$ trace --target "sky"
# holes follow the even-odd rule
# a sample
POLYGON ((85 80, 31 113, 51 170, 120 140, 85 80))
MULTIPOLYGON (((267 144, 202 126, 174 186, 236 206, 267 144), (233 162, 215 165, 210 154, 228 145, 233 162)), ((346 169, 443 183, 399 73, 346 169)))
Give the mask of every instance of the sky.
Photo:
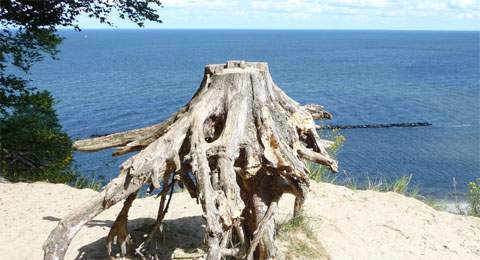
MULTIPOLYGON (((164 8, 158 8, 163 24, 147 23, 145 29, 369 29, 392 30, 480 30, 480 0, 335 0, 315 1, 311 0, 215 0, 162 0, 164 8)), ((108 28, 108 26, 99 25, 97 21, 82 16, 79 20, 81 28, 108 28)), ((111 18, 117 28, 137 28, 135 24, 119 19, 114 14, 111 18)))

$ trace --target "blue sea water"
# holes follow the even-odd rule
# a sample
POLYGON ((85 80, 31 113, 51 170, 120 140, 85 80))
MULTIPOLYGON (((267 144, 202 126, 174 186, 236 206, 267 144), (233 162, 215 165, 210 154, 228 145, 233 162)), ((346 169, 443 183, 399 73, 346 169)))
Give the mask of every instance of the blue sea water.
MULTIPOLYGON (((268 62, 274 81, 290 96, 301 103, 320 103, 334 114, 333 124, 356 124, 428 121, 434 126, 425 128, 352 129, 341 131, 346 138, 346 143, 338 155, 342 176, 354 176, 360 180, 382 176, 391 177, 412 174, 414 185, 418 185, 422 193, 442 198, 453 190, 452 183, 455 177, 458 190, 465 191, 467 182, 480 176, 480 32, 394 31, 342 31, 234 30, 85 30, 81 32, 60 31, 65 38, 58 60, 47 60, 34 66, 32 76, 35 85, 50 90, 59 102, 56 107, 65 130, 74 138, 84 138, 94 134, 110 133, 149 125, 160 122, 188 101, 200 84, 205 63, 221 63, 233 59, 268 62)), ((84 175, 102 175, 110 178, 118 174, 118 165, 127 157, 111 158, 111 150, 88 154, 76 154, 75 159, 84 175)))

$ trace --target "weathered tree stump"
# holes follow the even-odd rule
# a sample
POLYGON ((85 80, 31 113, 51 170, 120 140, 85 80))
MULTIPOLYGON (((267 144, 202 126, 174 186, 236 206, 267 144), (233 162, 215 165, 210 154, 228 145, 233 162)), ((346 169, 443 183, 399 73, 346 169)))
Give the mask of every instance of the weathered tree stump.
POLYGON ((128 211, 139 189, 145 184, 160 190, 161 199, 157 222, 149 238, 135 252, 145 259, 155 258, 158 249, 151 239, 162 232, 161 224, 169 204, 166 200, 166 194, 173 189, 173 182, 177 181, 187 189, 192 197, 198 199, 202 206, 206 223, 205 238, 208 248, 207 259, 216 260, 225 257, 243 259, 271 259, 276 257, 274 219, 279 198, 286 192, 296 195, 294 213, 298 214, 308 191, 309 179, 304 159, 328 166, 333 171, 337 171, 337 164, 325 150, 332 142, 320 139, 316 131, 314 119, 331 118, 330 114, 317 105, 301 106, 289 97, 273 82, 266 63, 254 62, 230 61, 225 64, 207 65, 201 86, 188 104, 162 123, 148 127, 85 140, 77 141, 73 146, 80 151, 94 151, 118 146, 115 155, 142 150, 122 164, 119 177, 113 180, 93 199, 64 218, 51 233, 44 245, 45 259, 63 259, 70 242, 83 225, 107 208, 128 197, 108 236, 108 252, 111 252, 112 242, 116 241, 124 255, 131 244, 127 229, 128 211))

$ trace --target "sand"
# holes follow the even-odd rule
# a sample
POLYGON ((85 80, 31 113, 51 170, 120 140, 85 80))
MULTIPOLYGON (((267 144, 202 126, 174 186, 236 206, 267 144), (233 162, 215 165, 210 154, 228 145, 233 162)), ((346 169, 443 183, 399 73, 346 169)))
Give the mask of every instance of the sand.
MULTIPOLYGON (((440 259, 457 260, 480 259, 480 218, 460 216, 438 211, 417 200, 393 193, 383 193, 372 191, 354 191, 347 188, 330 184, 313 183, 305 207, 305 213, 313 238, 307 238, 305 234, 295 233, 286 239, 279 240, 280 258, 340 259, 440 259), (311 248, 315 251, 310 254, 303 254, 311 248)), ((57 224, 58 220, 96 194, 96 192, 88 189, 78 190, 65 185, 42 183, 0 183, 0 259, 43 259, 42 245, 49 233, 57 224)), ((165 224, 164 259, 201 256, 203 251, 201 207, 186 193, 175 193, 165 224)), ((70 246, 66 259, 105 259, 105 238, 114 219, 122 205, 119 203, 98 216, 81 230, 70 246)), ((129 215, 129 228, 135 241, 139 241, 148 228, 154 221, 160 200, 150 197, 135 200, 129 215)), ((293 202, 292 196, 284 196, 280 204, 281 209, 280 220, 290 217, 293 202)))

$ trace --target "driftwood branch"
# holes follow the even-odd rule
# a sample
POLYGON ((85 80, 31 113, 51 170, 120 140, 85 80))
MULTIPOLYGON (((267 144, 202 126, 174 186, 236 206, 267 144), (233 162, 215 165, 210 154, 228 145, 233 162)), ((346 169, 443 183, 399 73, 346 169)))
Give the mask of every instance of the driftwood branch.
POLYGON ((326 149, 332 142, 320 139, 316 131, 314 119, 328 119, 332 116, 319 105, 301 106, 289 97, 273 82, 266 63, 254 62, 230 61, 225 64, 208 65, 200 87, 188 104, 162 123, 143 128, 75 142, 74 147, 80 151, 93 151, 115 147, 117 155, 139 150, 140 152, 122 163, 120 176, 107 185, 99 195, 64 218, 51 233, 44 246, 45 259, 63 259, 71 240, 84 224, 101 212, 121 200, 126 199, 124 206, 113 226, 108 238, 108 250, 110 255, 115 236, 123 254, 129 254, 131 244, 126 226, 128 211, 137 191, 145 184, 155 189, 163 187, 157 221, 148 239, 135 250, 140 257, 155 257, 160 249, 155 244, 166 235, 161 232, 161 225, 169 204, 166 200, 167 191, 174 188, 167 183, 177 180, 202 206, 205 223, 205 239, 208 249, 207 260, 217 260, 227 257, 258 259, 272 259, 276 257, 274 218, 278 201, 284 192, 296 195, 294 209, 295 215, 300 211, 308 191, 309 180, 305 159, 328 166, 333 171, 337 171, 337 162, 329 156, 326 149))

